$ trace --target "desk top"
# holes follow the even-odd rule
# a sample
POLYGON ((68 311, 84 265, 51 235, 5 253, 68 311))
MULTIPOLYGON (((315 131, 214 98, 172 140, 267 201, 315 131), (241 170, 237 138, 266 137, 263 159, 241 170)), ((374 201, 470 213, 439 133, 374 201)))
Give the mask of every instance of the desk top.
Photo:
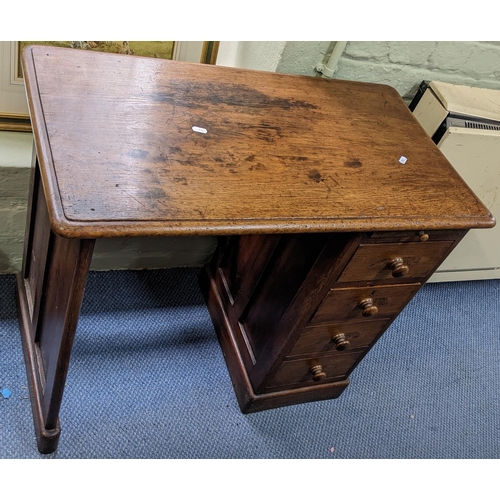
POLYGON ((150 235, 270 233, 434 229, 456 229, 494 226, 494 220, 426 134, 395 90, 389 86, 255 71, 71 49, 31 46, 23 52, 23 66, 36 145, 53 231, 63 236, 83 238, 150 235))

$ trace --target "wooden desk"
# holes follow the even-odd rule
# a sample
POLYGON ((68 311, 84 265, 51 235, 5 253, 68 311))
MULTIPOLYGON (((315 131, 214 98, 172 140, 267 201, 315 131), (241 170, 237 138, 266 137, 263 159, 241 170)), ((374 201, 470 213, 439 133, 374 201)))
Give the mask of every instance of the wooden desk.
POLYGON ((219 234, 221 244, 200 279, 242 411, 252 411, 338 396, 347 386, 349 373, 469 228, 493 227, 495 219, 466 186, 414 118, 394 89, 381 85, 303 77, 83 51, 35 46, 23 51, 23 65, 36 148, 30 192, 23 268, 18 280, 18 300, 22 338, 39 450, 43 453, 55 451, 60 432, 59 413, 72 345, 95 238, 219 234))

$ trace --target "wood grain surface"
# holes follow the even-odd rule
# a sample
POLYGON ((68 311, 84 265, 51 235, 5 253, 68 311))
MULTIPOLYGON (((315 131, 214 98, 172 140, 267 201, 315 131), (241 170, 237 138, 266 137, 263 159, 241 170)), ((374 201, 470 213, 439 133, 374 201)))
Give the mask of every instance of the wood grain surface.
POLYGON ((272 233, 491 227, 495 221, 419 125, 395 89, 383 85, 271 73, 205 65, 31 45, 23 51, 23 66, 38 155, 53 230, 62 236, 85 238, 144 235, 272 233))

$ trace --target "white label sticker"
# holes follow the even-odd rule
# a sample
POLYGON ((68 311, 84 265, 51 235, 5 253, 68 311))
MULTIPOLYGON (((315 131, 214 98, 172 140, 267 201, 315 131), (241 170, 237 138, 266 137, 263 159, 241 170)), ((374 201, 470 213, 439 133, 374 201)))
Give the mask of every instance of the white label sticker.
POLYGON ((401 164, 405 164, 407 162, 407 158, 405 156, 401 156, 399 160, 399 161, 401 164))
POLYGON ((192 129, 195 132, 206 134, 207 132, 208 131, 204 128, 199 127, 195 126, 193 126, 192 129))

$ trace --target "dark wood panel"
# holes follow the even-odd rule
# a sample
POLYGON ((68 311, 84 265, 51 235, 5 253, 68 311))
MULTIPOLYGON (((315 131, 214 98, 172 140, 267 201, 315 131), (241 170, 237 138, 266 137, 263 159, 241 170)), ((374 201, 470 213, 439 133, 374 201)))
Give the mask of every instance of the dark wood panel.
POLYGON ((343 380, 292 389, 279 390, 262 394, 256 394, 246 369, 236 340, 235 333, 232 329, 224 308, 224 304, 208 265, 200 274, 200 283, 224 356, 239 405, 242 413, 250 413, 290 405, 335 398, 339 397, 349 384, 349 380, 343 380))
POLYGON ((349 263, 339 278, 338 282, 363 282, 376 280, 393 279, 396 283, 398 278, 411 279, 426 278, 441 260, 454 241, 427 241, 414 243, 361 244, 349 263), (399 268, 404 270, 399 273, 399 268))
POLYGON ((220 264, 220 268, 225 278, 232 301, 237 303, 239 314, 241 314, 259 279, 279 240, 279 236, 257 235, 232 236, 225 250, 224 255, 220 264))
POLYGON ((94 240, 64 239, 52 233, 49 255, 47 257, 47 267, 39 329, 37 336, 44 376, 44 389, 42 405, 43 415, 46 428, 53 428, 57 425, 58 415, 64 389, 64 385, 69 363, 72 344, 77 325, 86 279, 94 245, 94 240))
MULTIPOLYGON (((262 349, 263 353, 249 372, 256 393, 260 394, 266 388, 267 384, 272 378, 299 335, 308 322, 312 314, 317 308, 357 247, 363 235, 359 234, 347 234, 331 234, 325 246, 320 253, 300 287, 290 303, 288 308, 273 333, 267 336, 267 342, 262 349)), ((287 288, 289 276, 294 274, 296 269, 292 262, 301 263, 303 259, 300 251, 302 247, 308 250, 309 235, 300 235, 302 242, 300 246, 294 244, 291 249, 290 274, 283 275, 278 278, 287 288)), ((270 313, 275 314, 271 309, 270 313)))
POLYGON ((318 234, 305 237, 301 235, 283 235, 265 272, 239 320, 245 331, 253 352, 256 358, 260 357, 270 338, 276 335, 277 327, 312 268, 313 265, 328 241, 330 236, 326 234, 318 234))
POLYGON ((426 134, 395 89, 385 85, 273 73, 49 47, 27 47, 23 53, 23 67, 37 146, 42 166, 53 230, 61 235, 88 238, 117 235, 290 233, 294 232, 473 228, 493 226, 494 220, 426 134))
MULTIPOLYGON (((271 259, 281 237, 277 235, 244 235, 242 236, 232 236, 221 240, 219 246, 214 255, 211 266, 215 282, 237 340, 245 365, 249 368, 254 365, 256 360, 251 341, 245 329, 240 323, 240 319, 254 293, 256 288, 266 271, 266 267, 271 259)), ((272 275, 272 271, 268 271, 267 275, 272 275)))
POLYGON ((34 340, 38 342, 38 324, 44 284, 45 280, 47 256, 49 252, 50 237, 51 235, 49 218, 42 185, 37 171, 35 170, 34 174, 35 178, 33 196, 32 215, 32 222, 25 236, 26 260, 25 268, 27 273, 26 294, 32 320, 32 331, 35 336, 34 340))
POLYGON ((25 232, 23 251, 23 258, 21 274, 23 279, 27 279, 30 271, 30 267, 31 259, 30 255, 33 242, 33 235, 35 227, 35 220, 37 200, 37 194, 39 190, 40 178, 40 172, 35 150, 33 149, 31 170, 30 172, 29 191, 27 203, 27 210, 25 232))
POLYGON ((60 434, 60 425, 58 420, 53 428, 47 429, 45 425, 42 406, 44 377, 41 376, 41 372, 39 364, 39 350, 37 346, 34 342, 34 334, 32 330, 31 314, 29 309, 27 291, 27 280, 23 279, 21 275, 17 275, 17 287, 16 294, 20 331, 29 392, 38 450, 44 454, 54 452, 57 447, 60 434))
POLYGON ((363 287, 344 288, 334 289, 328 293, 311 320, 312 324, 339 322, 348 320, 371 321, 381 318, 391 318, 399 313, 418 290, 421 284, 406 284, 404 285, 394 285, 363 287), (370 299, 373 304, 368 304, 370 299))

